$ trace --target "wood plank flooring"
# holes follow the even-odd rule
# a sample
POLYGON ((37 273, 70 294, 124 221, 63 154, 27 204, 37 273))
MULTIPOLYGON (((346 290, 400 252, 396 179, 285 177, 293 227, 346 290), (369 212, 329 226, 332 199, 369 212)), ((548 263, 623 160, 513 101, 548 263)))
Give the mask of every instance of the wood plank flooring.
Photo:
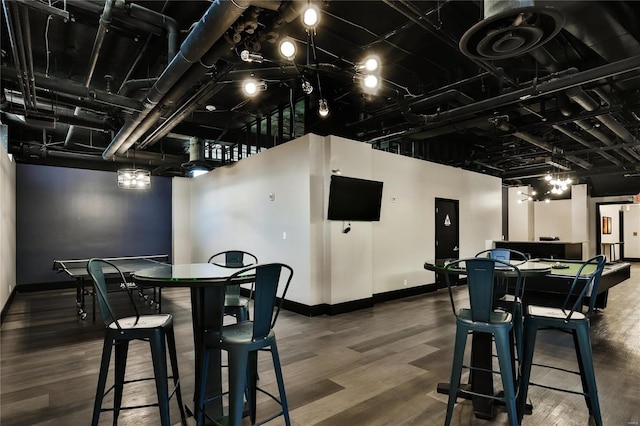
MULTIPOLYGON (((284 311, 278 321, 276 330, 293 424, 302 426, 383 425, 441 425, 445 419, 446 397, 435 392, 437 382, 448 382, 453 348, 454 322, 446 290, 380 304, 368 309, 336 316, 306 317, 284 311)), ((102 346, 102 326, 77 319, 72 289, 17 294, 1 327, 0 354, 0 422, 3 426, 24 425, 78 425, 90 422, 102 346)), ((632 278, 610 290, 609 306, 592 320, 593 348, 600 400, 605 425, 638 425, 640 415, 640 264, 632 266, 632 278)), ((523 419, 523 425, 592 425, 583 397, 534 387, 529 394, 535 409, 523 419)), ((163 310, 174 313, 180 370, 185 401, 193 396, 193 351, 188 290, 166 289, 163 293, 163 310)), ((570 336, 546 330, 538 335, 535 360, 575 370, 576 364, 570 336)), ((490 425, 507 423, 506 411, 499 407, 492 422, 474 418, 470 402, 459 400, 454 412, 453 425, 490 425)), ((127 378, 151 375, 151 365, 148 345, 141 343, 131 346, 127 369, 127 378)), ((581 389, 578 376, 533 368, 532 381, 581 389)), ((142 426, 158 424, 157 408, 150 408, 122 413, 119 424, 142 426)), ((155 401, 155 391, 152 382, 137 385, 125 393, 125 401, 135 404, 155 401)), ((260 356, 260 385, 273 393, 278 393, 267 353, 260 356)), ((259 399, 258 416, 267 416, 278 409, 267 397, 259 399)), ((179 425, 177 406, 171 406, 172 422, 179 425)), ((101 424, 112 424, 111 412, 101 416, 101 424)), ((466 288, 457 289, 457 298, 465 299, 466 288)), ((270 423, 276 425, 284 424, 281 418, 270 423)))

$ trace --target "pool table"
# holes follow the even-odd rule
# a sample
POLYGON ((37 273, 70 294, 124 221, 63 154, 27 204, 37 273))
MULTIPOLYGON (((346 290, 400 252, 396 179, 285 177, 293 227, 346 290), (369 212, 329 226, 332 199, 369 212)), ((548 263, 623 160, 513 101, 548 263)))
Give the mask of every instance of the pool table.
MULTIPOLYGON (((568 267, 561 269, 552 268, 550 273, 543 277, 531 277, 526 279, 524 301, 525 304, 539 304, 553 306, 559 306, 563 301, 580 266, 583 262, 579 260, 539 259, 540 262, 552 264, 559 263, 568 267)), ((594 307, 600 309, 604 309, 607 304, 608 293, 609 289, 624 281, 630 277, 630 263, 619 262, 605 265, 600 283, 598 289, 594 307)), ((595 265, 588 265, 583 272, 591 273, 595 268, 595 265)), ((582 291, 582 287, 577 286, 576 292, 582 291)), ((589 303, 589 300, 585 300, 585 304, 589 303)))

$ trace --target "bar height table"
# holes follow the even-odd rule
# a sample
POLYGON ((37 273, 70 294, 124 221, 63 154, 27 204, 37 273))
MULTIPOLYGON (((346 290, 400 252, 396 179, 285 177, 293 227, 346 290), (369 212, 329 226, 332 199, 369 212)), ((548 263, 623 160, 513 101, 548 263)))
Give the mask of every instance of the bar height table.
MULTIPOLYGON (((133 279, 141 284, 152 285, 159 287, 176 287, 189 288, 191 293, 192 312, 195 358, 195 384, 197 390, 202 366, 202 350, 204 343, 205 329, 218 327, 224 308, 225 285, 228 278, 237 270, 206 263, 195 263, 193 264, 165 265, 139 270, 132 275, 133 279)), ((209 379, 206 385, 206 397, 221 394, 222 386, 220 366, 221 362, 221 356, 219 352, 211 354, 209 366, 209 379)), ((212 403, 207 406, 207 413, 210 417, 218 419, 223 418, 222 399, 218 398, 218 403, 212 403)), ((254 275, 246 275, 228 284, 240 284, 254 281, 254 275)), ((195 409, 190 411, 194 414, 195 409)))

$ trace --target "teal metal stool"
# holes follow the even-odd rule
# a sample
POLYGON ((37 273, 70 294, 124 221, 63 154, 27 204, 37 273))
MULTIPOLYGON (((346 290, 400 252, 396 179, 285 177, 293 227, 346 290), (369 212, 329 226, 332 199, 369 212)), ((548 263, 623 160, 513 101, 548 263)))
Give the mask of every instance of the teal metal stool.
MULTIPOLYGON (((228 426, 241 426, 244 408, 244 397, 246 393, 251 424, 256 424, 256 391, 261 391, 281 405, 281 412, 257 424, 262 424, 282 415, 286 425, 290 425, 290 421, 281 366, 273 327, 278 317, 280 309, 293 275, 293 269, 279 262, 242 268, 227 279, 227 283, 231 283, 240 276, 255 274, 255 283, 253 320, 222 326, 222 313, 220 319, 221 329, 206 330, 201 376, 199 381, 202 385, 207 382, 209 359, 212 351, 223 350, 228 353, 229 413, 228 426), (260 349, 271 352, 280 399, 257 387, 257 354, 260 349), (279 283, 282 283, 282 293, 278 294, 279 283)), ((205 386, 201 385, 196 391, 196 419, 198 426, 205 422, 205 407, 207 403, 222 397, 222 395, 205 396, 205 386)))
POLYGON ((469 258, 451 262, 445 268, 445 275, 453 311, 456 318, 456 332, 453 362, 450 383, 445 425, 450 424, 460 385, 465 350, 468 333, 473 332, 489 333, 494 337, 504 394, 502 397, 491 395, 481 395, 473 391, 464 391, 471 394, 502 401, 506 406, 510 424, 515 426, 518 422, 515 371, 514 364, 515 360, 512 329, 513 325, 513 314, 495 309, 493 305, 494 301, 495 272, 498 267, 501 275, 509 275, 516 278, 516 290, 520 291, 521 275, 518 268, 504 261, 488 258, 469 258), (470 303, 470 308, 456 309, 452 288, 449 277, 450 274, 466 274, 470 303))
POLYGON ((181 394, 172 316, 168 314, 140 315, 133 299, 131 287, 125 286, 124 289, 128 294, 135 315, 118 319, 108 300, 106 283, 103 268, 111 273, 119 273, 122 284, 127 282, 123 274, 113 263, 99 259, 91 259, 87 265, 87 270, 94 282, 94 287, 98 297, 101 315, 106 326, 102 357, 91 425, 97 426, 101 411, 113 411, 113 425, 117 424, 117 420, 121 410, 158 406, 160 413, 160 425, 170 426, 169 405, 170 398, 175 395, 178 403, 182 425, 186 425, 186 417, 181 394), (135 340, 144 341, 150 343, 154 373, 154 377, 131 380, 125 380, 125 372, 129 343, 135 340), (159 403, 143 405, 122 407, 122 401, 124 384, 154 379, 159 403), (115 360, 114 385, 105 392, 106 383, 112 350, 115 346, 115 360), (114 390, 114 408, 102 408, 104 396, 114 390), (172 377, 167 376, 166 352, 168 350, 172 368, 172 377), (168 382, 169 378, 173 378, 174 390, 169 392, 168 382))
MULTIPOLYGON (((523 310, 522 303, 525 287, 525 280, 523 277, 520 287, 519 292, 512 294, 508 292, 509 286, 507 277, 500 277, 496 280, 498 285, 494 292, 495 297, 494 306, 513 313, 513 321, 514 325, 513 330, 518 360, 522 358, 523 310)), ((527 255, 519 251, 507 248, 492 248, 477 253, 475 257, 486 257, 507 262, 517 266, 530 260, 527 255)))
MULTIPOLYGON (((519 416, 524 414, 529 385, 534 385, 549 389, 583 395, 590 414, 594 416, 595 424, 602 426, 602 420, 597 391, 590 338, 590 325, 589 318, 594 310, 595 297, 606 259, 604 255, 599 255, 583 263, 575 277, 565 299, 562 308, 545 307, 532 305, 527 306, 524 321, 524 349, 522 363, 522 373, 519 406, 519 416), (572 333, 578 364, 579 372, 570 372, 580 375, 583 391, 582 393, 530 382, 535 344, 537 331, 542 328, 552 328, 572 333), (585 296, 590 298, 587 312, 583 314, 583 303, 585 296)), ((563 371, 568 371, 548 365, 534 364, 537 366, 551 368, 563 371)))
MULTIPOLYGON (((222 267, 239 269, 258 264, 258 260, 256 256, 248 252, 240 250, 228 250, 213 255, 209 258, 208 262, 222 267)), ((230 285, 225 288, 225 314, 234 316, 238 322, 249 320, 248 309, 250 298, 242 297, 240 293, 241 285, 230 285)))

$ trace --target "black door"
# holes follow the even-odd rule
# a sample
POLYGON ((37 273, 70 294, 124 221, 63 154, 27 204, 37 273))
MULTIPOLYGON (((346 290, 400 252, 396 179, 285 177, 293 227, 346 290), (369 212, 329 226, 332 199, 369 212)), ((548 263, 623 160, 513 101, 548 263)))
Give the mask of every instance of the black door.
MULTIPOLYGON (((459 223, 458 219, 459 205, 459 201, 455 200, 436 198, 435 201, 435 253, 437 261, 448 259, 459 259, 459 223)), ((439 288, 446 287, 446 283, 442 274, 436 274, 436 283, 439 288)))

